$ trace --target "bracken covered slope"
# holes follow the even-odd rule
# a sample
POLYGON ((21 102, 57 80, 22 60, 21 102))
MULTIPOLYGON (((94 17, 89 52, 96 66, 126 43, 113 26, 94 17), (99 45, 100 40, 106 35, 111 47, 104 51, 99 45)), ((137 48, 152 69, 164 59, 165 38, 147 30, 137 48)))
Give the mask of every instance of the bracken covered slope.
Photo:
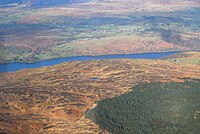
POLYGON ((68 133, 72 134, 101 133, 108 133, 105 131, 100 129, 96 124, 85 118, 84 114, 89 109, 93 107, 96 101, 107 98, 117 96, 129 91, 131 87, 142 82, 153 82, 157 81, 164 82, 172 81, 177 82, 182 82, 186 79, 200 79, 200 66, 196 65, 186 65, 171 63, 166 61, 146 60, 134 60, 123 59, 119 60, 112 60, 92 61, 76 62, 64 63, 50 67, 46 67, 35 69, 24 70, 12 73, 7 73, 1 74, 0 81, 0 131, 9 134, 16 134, 31 133, 29 134, 41 133, 45 134, 49 133, 58 134, 62 133, 64 134, 68 133))

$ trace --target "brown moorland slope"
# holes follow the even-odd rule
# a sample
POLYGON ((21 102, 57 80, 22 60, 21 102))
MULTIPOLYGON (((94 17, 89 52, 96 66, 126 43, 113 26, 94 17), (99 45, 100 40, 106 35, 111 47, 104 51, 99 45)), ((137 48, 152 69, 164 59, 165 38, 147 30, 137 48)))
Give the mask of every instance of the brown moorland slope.
POLYGON ((94 106, 95 102, 102 99, 120 95, 129 91, 130 87, 142 82, 153 82, 157 81, 166 82, 174 81, 178 82, 182 82, 186 79, 200 79, 200 66, 194 65, 177 64, 165 61, 157 60, 136 60, 121 59, 117 60, 84 61, 65 63, 49 67, 44 67, 36 69, 30 69, 9 73, 2 73, 0 79, 0 132, 9 133, 7 134, 38 133, 44 134, 51 133, 58 134, 62 133, 64 134, 69 133, 73 134, 100 133, 108 133, 98 128, 98 126, 87 119, 85 119, 84 115, 87 110, 94 106))

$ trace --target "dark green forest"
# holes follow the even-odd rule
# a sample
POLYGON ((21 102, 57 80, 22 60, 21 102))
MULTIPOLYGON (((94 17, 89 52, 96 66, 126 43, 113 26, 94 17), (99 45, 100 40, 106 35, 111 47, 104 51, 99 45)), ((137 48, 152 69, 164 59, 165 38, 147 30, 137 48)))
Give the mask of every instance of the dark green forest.
POLYGON ((191 80, 183 83, 155 83, 141 84, 132 88, 133 90, 130 92, 121 96, 103 100, 99 101, 94 109, 88 110, 86 113, 86 117, 92 120, 98 124, 101 128, 115 134, 200 134, 200 82, 191 80))

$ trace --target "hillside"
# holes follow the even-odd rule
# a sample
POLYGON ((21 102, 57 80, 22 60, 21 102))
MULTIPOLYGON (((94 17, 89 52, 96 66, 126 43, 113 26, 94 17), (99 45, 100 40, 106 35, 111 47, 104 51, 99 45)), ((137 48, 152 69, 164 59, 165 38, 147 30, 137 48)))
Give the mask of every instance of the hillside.
POLYGON ((181 0, 175 1, 171 0, 167 1, 159 0, 150 0, 146 1, 142 0, 90 0, 75 0, 77 1, 67 0, 58 1, 52 0, 26 0, 25 2, 14 4, 1 4, 0 9, 0 63, 13 62, 35 62, 43 60, 62 57, 66 57, 86 55, 96 55, 119 54, 154 52, 173 51, 177 51, 200 50, 200 18, 200 2, 196 0, 189 1, 187 0, 181 0))
POLYGON ((95 124, 84 116, 86 111, 94 107, 95 102, 103 99, 121 95, 131 90, 130 88, 138 84, 143 82, 147 83, 152 82, 184 82, 185 80, 192 79, 196 80, 200 78, 200 66, 196 65, 177 64, 165 61, 153 60, 134 60, 123 59, 119 60, 112 60, 90 61, 75 62, 65 63, 49 67, 44 67, 36 69, 30 69, 19 71, 12 73, 2 73, 0 79, 0 133, 13 134, 20 133, 52 133, 56 134, 65 133, 79 134, 88 133, 107 133, 106 131, 102 130, 95 124))

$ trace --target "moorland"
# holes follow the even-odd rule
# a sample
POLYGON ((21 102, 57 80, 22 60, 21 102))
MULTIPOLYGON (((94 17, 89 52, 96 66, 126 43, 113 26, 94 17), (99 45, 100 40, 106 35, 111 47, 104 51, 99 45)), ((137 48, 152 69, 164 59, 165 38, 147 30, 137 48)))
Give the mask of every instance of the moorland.
MULTIPOLYGON (((90 119, 85 118, 85 113, 89 110, 96 106, 96 102, 109 98, 115 97, 129 92, 134 91, 136 85, 140 85, 142 83, 146 83, 151 85, 152 82, 160 82, 162 87, 162 83, 180 83, 180 88, 187 87, 184 83, 191 80, 197 82, 200 78, 200 68, 199 64, 189 64, 178 62, 171 62, 163 60, 146 60, 117 59, 113 60, 80 61, 64 63, 48 67, 44 67, 35 69, 27 69, 11 73, 1 73, 0 82, 0 132, 3 132, 7 134, 26 133, 52 133, 56 134, 65 133, 83 134, 88 133, 108 133, 106 129, 100 125, 100 127, 90 119)), ((197 106, 196 111, 200 108, 197 106)), ((200 92, 196 92, 197 96, 200 92)), ((170 89, 175 91, 175 88, 170 89)))

